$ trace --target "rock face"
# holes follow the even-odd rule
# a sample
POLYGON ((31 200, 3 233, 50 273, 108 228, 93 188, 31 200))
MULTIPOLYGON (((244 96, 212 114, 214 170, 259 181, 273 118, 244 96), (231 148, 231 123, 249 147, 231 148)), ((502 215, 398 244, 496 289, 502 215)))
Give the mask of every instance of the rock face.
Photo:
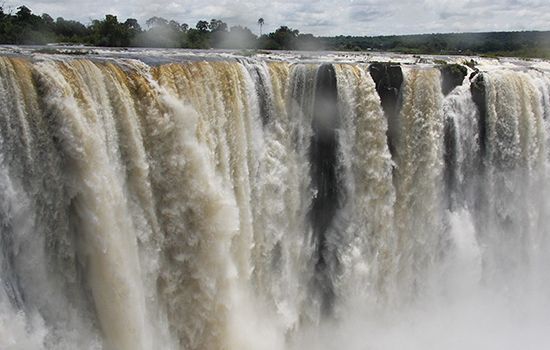
POLYGON ((388 120, 388 144, 391 154, 395 155, 395 147, 394 142, 397 130, 397 121, 399 109, 398 102, 400 90, 403 80, 403 75, 401 67, 399 64, 389 63, 381 63, 378 62, 370 64, 369 71, 376 85, 376 89, 381 100, 381 104, 388 120))
POLYGON ((447 208, 451 210, 455 208, 450 207, 453 202, 451 197, 453 192, 456 188, 456 176, 457 160, 456 158, 457 152, 456 125, 452 118, 445 118, 444 125, 444 173, 443 173, 447 196, 447 208))
POLYGON ((458 64, 446 64, 439 66, 441 72, 442 80, 442 91, 444 95, 448 95, 455 87, 461 85, 467 73, 467 69, 465 66, 458 64))
POLYGON ((482 73, 478 73, 470 77, 471 83, 471 91, 473 100, 477 107, 479 112, 479 143, 481 156, 484 157, 486 153, 486 120, 487 116, 486 101, 486 89, 485 84, 484 77, 482 73))

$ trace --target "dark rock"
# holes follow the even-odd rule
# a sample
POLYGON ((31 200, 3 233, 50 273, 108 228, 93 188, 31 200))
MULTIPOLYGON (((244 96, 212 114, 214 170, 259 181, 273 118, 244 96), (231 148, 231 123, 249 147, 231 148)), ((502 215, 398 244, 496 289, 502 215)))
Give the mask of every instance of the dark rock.
POLYGON ((484 77, 483 73, 477 73, 471 80, 471 92, 473 100, 477 107, 479 112, 479 140, 480 154, 483 159, 486 152, 486 140, 487 136, 486 125, 487 116, 486 99, 486 89, 484 77))
POLYGON ((388 139, 388 144, 391 154, 395 155, 395 141, 397 137, 397 133, 398 129, 397 124, 399 109, 398 103, 400 91, 403 81, 403 75, 401 67, 399 64, 391 63, 392 62, 386 63, 374 62, 369 67, 369 71, 376 85, 376 89, 380 97, 382 107, 388 120, 388 131, 387 135, 388 139))
POLYGON ((470 59, 470 61, 465 60, 464 59, 463 64, 471 68, 472 69, 473 69, 477 70, 478 69, 474 67, 478 64, 478 62, 472 59, 470 59))
POLYGON ((456 127, 453 118, 446 118, 444 122, 444 161, 445 165, 444 170, 444 181, 446 189, 445 193, 447 194, 447 208, 451 210, 453 209, 452 205, 453 205, 452 195, 457 189, 457 176, 456 172, 457 162, 457 150, 456 127))
POLYGON ((475 68, 474 67, 474 71, 470 74, 469 78, 470 82, 479 72, 479 69, 475 68))
POLYGON ((465 66, 458 64, 445 64, 438 66, 441 72, 442 80, 442 91, 444 95, 448 95, 456 86, 462 85, 464 79, 467 73, 467 69, 465 66))
POLYGON ((272 119, 271 111, 272 103, 270 95, 267 89, 267 83, 264 78, 260 71, 260 67, 254 67, 251 72, 251 76, 254 78, 260 111, 260 114, 262 121, 263 126, 266 126, 272 119))

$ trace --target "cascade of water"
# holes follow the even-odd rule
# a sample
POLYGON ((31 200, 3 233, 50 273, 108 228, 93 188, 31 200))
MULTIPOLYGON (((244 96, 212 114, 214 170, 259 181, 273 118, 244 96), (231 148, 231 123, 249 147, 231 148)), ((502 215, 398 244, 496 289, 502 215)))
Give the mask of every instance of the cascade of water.
POLYGON ((69 64, 50 62, 37 65, 38 77, 44 95, 45 109, 59 129, 58 135, 63 157, 75 228, 78 239, 78 256, 85 262, 86 276, 102 331, 106 334, 107 347, 115 349, 122 348, 147 349, 151 347, 150 318, 147 313, 138 250, 137 230, 133 222, 126 194, 125 164, 121 158, 113 101, 108 94, 110 82, 106 77, 103 68, 87 61, 75 61, 69 64))
MULTIPOLYGON (((550 77, 546 72, 502 69, 479 73, 474 83, 467 78, 444 97, 439 69, 424 66, 390 67, 395 81, 384 109, 367 64, 332 64, 270 62, 249 58, 232 61, 199 61, 149 66, 137 60, 28 59, 0 56, 0 349, 252 349, 278 350, 295 347, 334 348, 338 343, 353 349, 366 346, 345 334, 364 326, 374 347, 395 348, 384 333, 409 329, 393 317, 409 315, 431 331, 435 326, 414 307, 424 305, 441 317, 441 305, 449 305, 449 314, 467 320, 462 305, 486 305, 493 317, 501 299, 486 303, 486 295, 505 296, 534 320, 545 319, 537 311, 550 309, 541 296, 550 289, 550 280, 543 272, 550 259, 547 231, 549 213, 550 77), (388 141, 388 119, 391 124, 392 153, 388 141)), ((426 345, 415 338, 419 349, 426 345)))
POLYGON ((10 97, 2 101, 2 153, 6 191, 2 191, 6 205, 2 216, 6 230, 2 230, 3 247, 10 252, 5 256, 9 262, 5 276, 15 275, 12 286, 14 295, 25 305, 20 307, 30 315, 31 319, 43 318, 49 329, 44 335, 44 346, 73 347, 77 344, 89 349, 99 345, 97 330, 82 276, 82 266, 76 252, 73 209, 67 192, 66 175, 63 170, 64 160, 59 151, 58 131, 41 109, 43 102, 33 76, 35 72, 28 62, 18 59, 4 59, 0 60, 2 72, 1 96, 10 97))
POLYGON ((507 273, 522 274, 518 269, 533 256, 532 249, 540 244, 542 231, 540 215, 544 215, 545 199, 539 195, 546 187, 544 176, 546 134, 544 127, 540 93, 527 73, 508 71, 498 71, 486 75, 487 95, 487 135, 488 141, 487 168, 483 186, 486 204, 478 219, 480 238, 488 248, 483 260, 494 278, 508 278, 507 273))
POLYGON ((409 292, 423 294, 430 283, 427 278, 428 272, 436 266, 444 241, 442 194, 443 186, 443 125, 442 104, 443 96, 440 83, 440 72, 435 69, 411 69, 404 71, 405 77, 402 92, 402 100, 396 145, 396 166, 395 177, 396 195, 395 216, 397 233, 398 269, 398 280, 402 288, 409 292))
POLYGON ((338 82, 338 105, 342 124, 338 139, 340 149, 338 157, 343 169, 343 184, 346 200, 337 224, 340 232, 338 258, 340 262, 341 276, 334 276, 338 299, 342 301, 346 307, 342 311, 343 315, 356 305, 366 303, 374 305, 379 301, 388 298, 391 292, 395 271, 395 233, 393 225, 393 207, 395 199, 395 193, 392 181, 392 163, 386 139, 387 123, 373 82, 368 72, 368 67, 359 65, 336 65, 336 71, 338 82))
POLYGON ((478 135, 479 113, 471 96, 469 83, 458 87, 443 100, 443 110, 445 121, 445 175, 446 189, 450 208, 468 207, 474 203, 477 190, 472 186, 479 174, 481 164, 478 135))

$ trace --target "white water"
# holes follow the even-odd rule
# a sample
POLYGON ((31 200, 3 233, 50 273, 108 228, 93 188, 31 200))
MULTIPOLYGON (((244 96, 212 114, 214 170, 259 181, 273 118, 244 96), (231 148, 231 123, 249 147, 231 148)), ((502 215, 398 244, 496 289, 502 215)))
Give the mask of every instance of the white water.
POLYGON ((484 73, 487 115, 482 117, 471 97, 469 79, 443 97, 438 69, 427 66, 404 67, 394 157, 387 148, 387 122, 366 63, 335 64, 337 115, 334 164, 313 167, 310 149, 320 102, 319 63, 266 62, 258 59, 178 63, 152 67, 136 60, 122 59, 99 61, 43 58, 37 61, 4 57, 0 59, 0 282, 0 348, 5 349, 460 349, 541 349, 550 345, 547 328, 550 323, 550 280, 545 272, 550 261, 548 187, 550 80, 546 72, 494 68, 484 73), (322 184, 313 184, 311 170, 334 171, 338 191, 335 203, 320 203, 334 212, 325 231, 315 231, 311 213, 323 198, 322 184), (487 126, 485 149, 480 148, 479 120, 487 126))

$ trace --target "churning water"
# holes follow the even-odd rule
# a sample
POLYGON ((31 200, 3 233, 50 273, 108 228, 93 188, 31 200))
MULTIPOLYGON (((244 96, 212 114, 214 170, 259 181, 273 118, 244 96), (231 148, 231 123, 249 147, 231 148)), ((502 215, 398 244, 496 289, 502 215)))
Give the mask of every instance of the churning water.
POLYGON ((211 350, 356 349, 547 349, 550 345, 550 72, 527 64, 481 65, 479 74, 470 69, 462 84, 444 96, 440 69, 431 64, 401 65, 392 108, 384 108, 368 63, 345 62, 326 56, 324 62, 259 58, 173 59, 171 63, 149 65, 133 57, 89 59, 5 54, 0 62, 0 349, 106 349, 110 350, 171 349, 211 350))

